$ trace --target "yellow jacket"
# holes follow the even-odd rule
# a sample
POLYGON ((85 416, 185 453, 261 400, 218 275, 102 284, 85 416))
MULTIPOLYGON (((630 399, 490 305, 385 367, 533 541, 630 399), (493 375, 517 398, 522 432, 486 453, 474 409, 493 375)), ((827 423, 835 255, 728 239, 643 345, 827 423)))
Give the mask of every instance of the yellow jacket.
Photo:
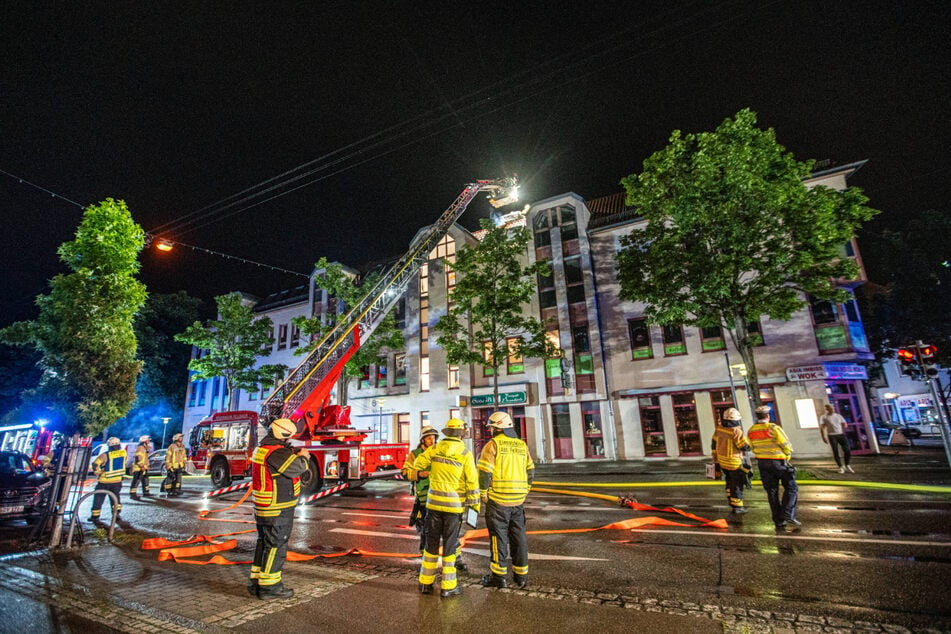
POLYGON ((495 435, 483 448, 477 467, 480 473, 480 491, 487 493, 488 499, 502 506, 519 506, 523 504, 530 489, 535 466, 524 441, 501 434, 495 435))
POLYGON ((792 453, 792 447, 782 428, 775 424, 768 422, 754 424, 749 431, 748 435, 755 458, 760 459, 790 460, 792 453))
POLYGON ((448 437, 441 440, 418 456, 412 467, 414 471, 430 471, 428 495, 426 505, 427 509, 449 513, 462 514, 468 505, 478 509, 480 505, 478 482, 478 474, 472 454, 466 448, 462 440, 452 437, 448 437))
POLYGON ((730 427, 716 426, 713 442, 713 459, 722 469, 731 470, 736 470, 741 467, 742 459, 742 448, 747 447, 749 444, 740 426, 730 427))
POLYGON ((133 472, 148 472, 149 466, 149 462, 148 457, 149 453, 145 445, 140 444, 137 447, 134 455, 133 472))
POLYGON ((101 454, 95 460, 93 464, 93 473, 98 476, 98 481, 102 483, 112 483, 121 482, 125 469, 127 453, 124 449, 119 448, 101 454))
POLYGON ((174 442, 167 451, 165 462, 167 469, 184 469, 187 462, 187 453, 184 447, 174 442))

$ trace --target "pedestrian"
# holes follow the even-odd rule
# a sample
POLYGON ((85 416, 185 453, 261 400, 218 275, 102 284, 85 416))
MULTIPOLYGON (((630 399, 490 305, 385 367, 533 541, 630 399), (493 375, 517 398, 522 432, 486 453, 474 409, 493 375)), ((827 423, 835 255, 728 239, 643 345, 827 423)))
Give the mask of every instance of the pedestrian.
POLYGON ((132 497, 136 497, 136 489, 140 480, 142 484, 142 496, 150 496, 149 485, 149 454, 151 450, 151 438, 147 435, 142 435, 140 439, 134 455, 134 460, 132 468, 132 481, 130 489, 130 493, 132 497))
POLYGON ((479 492, 478 475, 472 453, 467 449, 463 441, 466 431, 465 423, 459 419, 453 418, 448 421, 442 432, 445 437, 422 453, 415 461, 412 468, 418 472, 429 472, 429 489, 427 498, 425 527, 426 541, 418 578, 420 593, 432 594, 441 551, 442 557, 440 593, 443 598, 461 594, 462 590, 458 585, 456 563, 460 525, 467 507, 479 508, 479 492))
MULTIPOLYGON (((120 439, 116 437, 110 437, 107 441, 107 451, 99 455, 93 463, 93 472, 98 480, 94 491, 111 491, 115 496, 115 500, 110 500, 114 513, 119 513, 121 509, 121 496, 122 478, 125 471, 127 455, 125 449, 122 448, 120 439)), ((99 520, 103 503, 106 494, 94 494, 90 519, 94 521, 99 520)))
POLYGON ((428 425, 422 428, 419 443, 407 456, 401 471, 404 477, 411 482, 411 488, 414 498, 414 504, 410 517, 410 526, 414 527, 420 538, 420 544, 419 549, 421 554, 425 547, 425 528, 426 504, 429 487, 429 472, 419 472, 413 469, 414 462, 425 450, 434 445, 439 435, 436 429, 428 425))
POLYGON ((743 491, 749 481, 749 468, 744 469, 744 465, 749 465, 748 455, 750 450, 748 441, 742 430, 742 418, 740 412, 732 406, 723 412, 721 421, 716 427, 712 442, 713 460, 722 472, 724 477, 728 502, 734 514, 743 514, 747 512, 743 500, 743 491))
POLYGON ((820 431, 823 441, 831 446, 834 458, 840 474, 845 472, 856 473, 850 465, 851 455, 849 444, 845 432, 848 423, 841 415, 836 412, 831 404, 825 404, 825 413, 820 419, 820 431), (840 459, 840 447, 843 455, 840 459))
POLYGON ((526 587, 528 580, 528 552, 524 503, 533 481, 535 466, 525 443, 516 434, 511 416, 502 410, 490 415, 488 425, 493 429, 493 437, 483 447, 478 463, 480 493, 482 502, 486 504, 485 517, 490 539, 490 574, 483 576, 481 582, 484 587, 506 588, 507 584, 508 560, 511 555, 514 586, 520 588, 526 587))
POLYGON ((796 480, 796 469, 790 462, 792 454, 792 447, 782 428, 778 425, 770 422, 770 408, 764 405, 755 408, 756 422, 749 430, 748 437, 753 453, 756 458, 760 476, 770 506, 773 522, 777 530, 794 530, 802 524, 796 517, 798 494, 798 486, 796 480), (780 499, 779 490, 780 484, 784 490, 780 499))
POLYGON ((166 452, 165 462, 167 474, 165 481, 163 483, 163 488, 169 497, 182 495, 181 487, 182 485, 182 477, 187 461, 187 453, 184 447, 183 436, 180 432, 172 437, 172 443, 166 452))
POLYGON ((282 418, 272 421, 268 432, 252 455, 252 491, 257 531, 257 539, 247 592, 263 600, 283 599, 293 597, 295 591, 283 585, 282 572, 287 552, 287 543, 293 527, 294 515, 300 493, 300 477, 309 467, 309 453, 306 448, 294 448, 289 441, 297 431, 296 424, 289 419, 282 418))

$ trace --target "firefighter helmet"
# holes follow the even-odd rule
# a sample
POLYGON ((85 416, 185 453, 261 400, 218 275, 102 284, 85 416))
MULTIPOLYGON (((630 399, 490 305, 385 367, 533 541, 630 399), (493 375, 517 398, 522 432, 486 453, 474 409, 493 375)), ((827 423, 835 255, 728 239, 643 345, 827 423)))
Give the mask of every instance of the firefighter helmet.
POLYGON ((490 415, 488 425, 491 427, 498 429, 503 429, 512 428, 514 425, 513 421, 510 415, 503 411, 498 411, 490 415))
POLYGON ((172 441, 175 442, 183 440, 183 434, 179 433, 177 433, 172 437, 172 441))
POLYGON ((723 420, 734 421, 739 421, 743 419, 738 409, 732 407, 725 410, 722 415, 723 420))
POLYGON ((769 406, 765 405, 762 405, 755 408, 755 413, 759 415, 766 414, 766 415, 770 414, 771 410, 769 406))
POLYGON ((142 435, 139 439, 139 444, 151 442, 151 440, 150 436, 146 435, 142 435))
POLYGON ((466 423, 460 419, 456 418, 451 418, 446 424, 442 431, 443 434, 457 438, 463 437, 467 428, 466 423))
POLYGON ((291 438, 298 431, 295 423, 289 419, 285 418, 280 418, 273 421, 270 426, 270 430, 272 435, 279 439, 284 440, 291 438))
POLYGON ((121 440, 117 437, 110 437, 107 441, 107 445, 110 447, 116 447, 121 445, 121 440))
POLYGON ((427 425, 421 429, 420 439, 430 435, 438 437, 439 431, 431 426, 427 425))

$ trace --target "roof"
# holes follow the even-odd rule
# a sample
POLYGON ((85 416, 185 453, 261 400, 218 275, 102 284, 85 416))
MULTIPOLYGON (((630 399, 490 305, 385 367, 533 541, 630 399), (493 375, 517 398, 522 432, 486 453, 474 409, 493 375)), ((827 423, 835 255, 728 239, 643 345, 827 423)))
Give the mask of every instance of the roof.
POLYGON ((298 303, 309 301, 309 290, 307 285, 300 285, 293 288, 276 292, 269 295, 259 302, 253 308, 254 312, 263 312, 298 303))

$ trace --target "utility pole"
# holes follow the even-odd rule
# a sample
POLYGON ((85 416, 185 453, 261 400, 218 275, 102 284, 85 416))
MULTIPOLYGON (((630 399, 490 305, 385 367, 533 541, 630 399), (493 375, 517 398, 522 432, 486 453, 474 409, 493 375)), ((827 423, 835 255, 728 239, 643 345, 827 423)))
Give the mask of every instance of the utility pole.
POLYGON ((939 427, 949 467, 951 469, 951 437, 949 437, 948 422, 939 380, 932 359, 937 351, 934 346, 924 344, 920 339, 914 345, 914 354, 922 374, 930 389, 938 415, 939 427))

